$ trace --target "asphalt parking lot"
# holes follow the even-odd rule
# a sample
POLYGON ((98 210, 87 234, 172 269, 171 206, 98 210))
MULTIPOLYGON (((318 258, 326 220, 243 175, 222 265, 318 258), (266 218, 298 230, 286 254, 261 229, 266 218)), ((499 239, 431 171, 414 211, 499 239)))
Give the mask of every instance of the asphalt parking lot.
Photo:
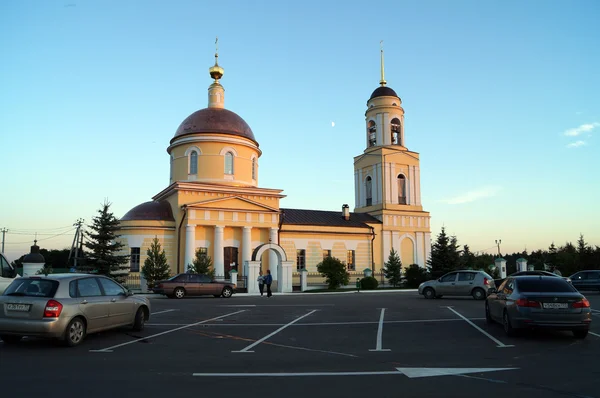
MULTIPOLYGON (((91 335, 77 348, 65 348, 44 340, 28 339, 14 346, 0 344, 0 391, 22 395, 105 397, 109 395, 161 396, 210 395, 251 397, 268 396, 304 397, 308 394, 351 397, 377 396, 440 397, 461 396, 600 397, 600 310, 596 310, 590 335, 584 340, 577 340, 568 332, 527 332, 513 338, 506 337, 500 325, 486 325, 482 302, 467 298, 423 299, 414 292, 362 293, 277 295, 271 298, 239 295, 229 299, 207 297, 180 300, 152 299, 152 316, 144 331, 137 333, 127 329, 91 335)), ((600 309, 600 294, 586 294, 594 309, 600 309)))

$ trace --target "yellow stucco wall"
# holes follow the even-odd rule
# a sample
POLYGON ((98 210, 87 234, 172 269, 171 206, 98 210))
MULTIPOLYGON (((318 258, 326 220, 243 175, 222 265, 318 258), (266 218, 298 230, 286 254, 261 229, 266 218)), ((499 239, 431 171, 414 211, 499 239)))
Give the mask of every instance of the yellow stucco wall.
POLYGON ((408 238, 404 238, 401 243, 400 254, 401 261, 403 266, 408 266, 414 263, 414 254, 415 248, 413 242, 408 238))
POLYGON ((172 165, 172 181, 197 181, 223 184, 228 185, 242 185, 256 186, 258 178, 258 160, 260 153, 253 142, 241 137, 235 137, 236 141, 244 142, 248 145, 229 142, 218 142, 220 137, 226 140, 231 139, 231 135, 211 134, 217 142, 199 142, 175 144, 171 149, 171 154, 174 158, 172 165), (200 152, 198 159, 198 173, 194 175, 189 174, 189 160, 186 152, 193 148, 198 148, 200 152), (221 152, 231 150, 235 154, 233 164, 233 179, 229 181, 225 175, 225 157, 221 152), (252 179, 252 157, 256 158, 256 180, 252 179))

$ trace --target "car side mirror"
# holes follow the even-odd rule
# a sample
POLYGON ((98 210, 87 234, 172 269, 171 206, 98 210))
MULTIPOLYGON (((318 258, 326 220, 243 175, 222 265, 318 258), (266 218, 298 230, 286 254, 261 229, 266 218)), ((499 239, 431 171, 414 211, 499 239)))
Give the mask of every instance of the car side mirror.
POLYGON ((128 289, 126 292, 126 297, 132 296, 133 294, 133 292, 132 291, 128 289))

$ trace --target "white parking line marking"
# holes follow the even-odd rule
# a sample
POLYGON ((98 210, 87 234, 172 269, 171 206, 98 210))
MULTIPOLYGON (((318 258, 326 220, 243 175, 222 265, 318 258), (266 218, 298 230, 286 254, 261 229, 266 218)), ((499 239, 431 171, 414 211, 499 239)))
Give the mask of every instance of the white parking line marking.
POLYGON ((330 306, 332 307, 336 305, 332 304, 312 304, 308 305, 302 304, 279 304, 267 305, 269 304, 261 305, 252 304, 250 305, 242 305, 244 304, 237 305, 234 304, 230 305, 220 305, 220 307, 314 307, 330 306))
POLYGON ((588 333, 593 335, 597 337, 600 337, 600 334, 599 334, 589 331, 588 333))
POLYGON ((179 309, 169 309, 165 310, 156 312, 153 312, 152 311, 151 316, 154 315, 165 313, 176 311, 179 311, 179 309))
MULTIPOLYGON (((291 326, 333 326, 356 325, 368 325, 377 324, 380 322, 372 321, 356 321, 354 322, 335 322, 313 323, 297 323, 291 326)), ((410 320, 384 321, 384 324, 401 324, 420 323, 443 322, 462 322, 462 319, 454 318, 449 318, 447 319, 434 319, 410 320)), ((216 324, 204 325, 204 327, 224 326, 261 327, 273 327, 286 325, 277 323, 271 324, 254 324, 232 323, 225 323, 221 324, 216 324)), ((183 326, 188 324, 178 323, 147 323, 146 326, 183 326)), ((483 320, 486 318, 470 318, 470 320, 483 320)))
POLYGON ((193 376, 200 377, 295 377, 308 376, 312 377, 317 376, 361 376, 384 375, 400 375, 401 373, 397 371, 383 371, 361 372, 319 372, 297 373, 193 373, 193 376))
POLYGON ((195 323, 186 325, 170 330, 162 332, 152 335, 140 338, 124 343, 109 347, 104 349, 96 350, 90 350, 90 352, 112 352, 116 348, 122 347, 131 344, 135 343, 142 340, 147 340, 162 335, 198 325, 216 320, 238 314, 247 310, 240 310, 240 311, 213 318, 195 323))
POLYGON ((384 320, 385 308, 382 308, 381 310, 378 329, 377 336, 376 345, 376 349, 371 349, 368 351, 392 351, 389 349, 382 349, 382 340, 383 326, 384 320))
POLYGON ((251 353, 255 351, 249 351, 249 350, 271 337, 288 327, 292 325, 302 319, 312 314, 318 310, 313 310, 308 313, 300 317, 281 327, 275 331, 266 336, 241 350, 242 351, 232 351, 232 353, 251 353))
POLYGON ((503 343, 476 325, 470 320, 449 306, 448 309, 450 310, 460 317, 472 326, 490 339, 496 343, 498 348, 501 348, 514 347, 514 345, 507 345, 503 343))

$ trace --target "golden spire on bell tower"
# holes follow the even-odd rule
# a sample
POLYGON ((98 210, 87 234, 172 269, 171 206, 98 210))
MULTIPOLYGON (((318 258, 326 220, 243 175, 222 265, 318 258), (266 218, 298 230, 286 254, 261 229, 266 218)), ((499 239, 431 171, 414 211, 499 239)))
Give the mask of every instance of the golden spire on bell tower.
POLYGON ((224 69, 218 65, 218 37, 216 37, 215 46, 216 46, 215 59, 215 65, 209 68, 209 72, 211 77, 215 80, 215 83, 218 83, 218 80, 222 77, 224 73, 224 69))
POLYGON ((381 63, 381 77, 380 84, 381 86, 385 86, 387 82, 385 81, 384 74, 384 57, 383 44, 383 40, 381 40, 380 43, 381 63))

